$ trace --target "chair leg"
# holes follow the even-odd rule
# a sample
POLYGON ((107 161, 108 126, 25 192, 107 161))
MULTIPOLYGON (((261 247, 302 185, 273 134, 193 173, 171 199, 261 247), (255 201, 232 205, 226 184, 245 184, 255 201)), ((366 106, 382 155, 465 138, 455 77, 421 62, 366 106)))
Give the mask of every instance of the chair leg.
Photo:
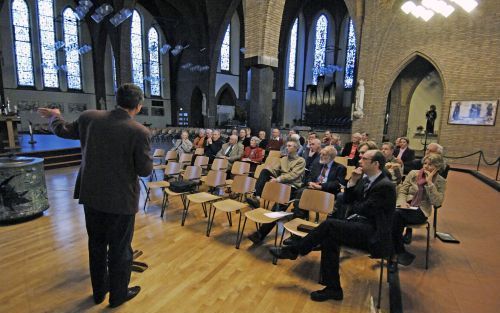
POLYGON ((232 217, 231 212, 226 212, 226 213, 228 220, 229 226, 232 227, 232 217))
POLYGON ((383 271, 384 265, 384 258, 381 259, 380 274, 379 283, 378 296, 377 309, 380 309, 381 305, 381 298, 382 292, 381 294, 382 288, 383 271))
POLYGON ((182 216, 181 226, 184 226, 185 221, 187 216, 188 210, 190 203, 189 199, 188 201, 187 199, 186 202, 184 204, 184 208, 182 216))
POLYGON ((425 268, 427 271, 428 267, 429 256, 430 242, 430 223, 427 223, 427 238, 426 255, 426 261, 425 268))
POLYGON ((148 201, 150 192, 150 188, 148 188, 146 194, 146 196, 144 204, 143 210, 145 213, 146 209, 147 201, 148 201))
MULTIPOLYGON (((237 239, 236 244, 236 249, 239 249, 241 241, 243 236, 246 223, 247 219, 247 217, 245 217, 242 229, 240 232, 240 227, 238 227, 237 239)), ((241 221, 241 215, 243 214, 240 210, 240 223, 241 221)))
POLYGON ((209 211, 207 227, 206 236, 209 237, 210 235, 213 224, 214 219, 215 215, 216 209, 212 204, 213 203, 210 203, 210 207, 209 211), (212 212, 213 209, 213 214, 212 212))
POLYGON ((434 238, 438 237, 437 236, 436 234, 437 232, 437 219, 438 209, 434 208, 433 226, 434 238))
POLYGON ((160 217, 163 218, 163 216, 166 204, 166 192, 165 194, 164 190, 162 190, 163 194, 162 204, 161 208, 162 208, 160 217))
POLYGON ((205 218, 207 218, 207 214, 206 203, 202 203, 202 207, 204 214, 205 218))

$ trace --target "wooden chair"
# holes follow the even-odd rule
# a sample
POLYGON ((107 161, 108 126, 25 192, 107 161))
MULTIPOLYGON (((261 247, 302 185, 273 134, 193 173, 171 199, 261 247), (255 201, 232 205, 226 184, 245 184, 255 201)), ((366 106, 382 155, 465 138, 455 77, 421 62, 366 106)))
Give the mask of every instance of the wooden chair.
POLYGON ((184 153, 180 155, 179 160, 179 164, 180 162, 183 168, 187 166, 191 165, 192 160, 193 156, 193 154, 184 153))
POLYGON ((157 181, 153 182, 148 182, 146 185, 147 189, 146 190, 146 196, 143 209, 145 212, 147 203, 150 198, 149 196, 152 189, 157 189, 161 188, 163 190, 164 188, 168 188, 171 184, 167 180, 179 175, 181 170, 181 164, 176 162, 169 162, 166 166, 166 167, 164 171, 164 180, 157 181))
POLYGON ((356 167, 354 166, 346 166, 346 172, 345 181, 347 181, 351 178, 352 174, 356 167))
POLYGON ((246 203, 242 203, 244 196, 249 193, 253 191, 255 188, 256 179, 246 176, 239 176, 235 177, 232 187, 232 192, 239 196, 239 201, 231 199, 227 199, 220 201, 215 202, 210 208, 209 217, 206 236, 209 237, 212 228, 216 210, 218 209, 224 212, 226 212, 229 224, 229 226, 232 226, 232 212, 239 212, 239 218, 237 238, 238 241, 242 215, 242 209, 249 207, 246 203))
MULTIPOLYGON (((258 208, 245 213, 245 217, 242 229, 237 233, 241 234, 237 240, 236 248, 239 249, 246 223, 247 219, 249 219, 255 222, 258 228, 262 224, 266 224, 276 222, 281 218, 272 218, 265 215, 272 212, 269 208, 271 202, 273 202, 275 209, 279 204, 283 205, 287 205, 290 201, 291 187, 292 186, 276 182, 267 182, 264 187, 261 197, 264 201, 264 208, 258 208)), ((275 246, 277 246, 278 228, 276 226, 275 241, 275 246)))
POLYGON ((163 159, 165 156, 165 150, 163 149, 155 149, 152 156, 153 160, 153 170, 150 177, 150 180, 156 179, 156 170, 163 170, 164 168, 163 159))
POLYGON ((347 157, 337 156, 334 161, 347 167, 348 165, 348 161, 349 159, 347 157))
POLYGON ((203 156, 204 154, 204 148, 196 148, 194 154, 194 155, 199 156, 203 156))
POLYGON ((427 220, 425 223, 419 224, 409 224, 405 227, 408 227, 414 229, 420 229, 425 228, 427 232, 426 251, 425 269, 427 270, 428 268, 429 257, 430 245, 430 224, 427 220))
POLYGON ((257 179, 259 178, 260 174, 262 171, 266 166, 266 164, 261 164, 257 166, 255 171, 253 175, 254 178, 257 179))
MULTIPOLYGON (((171 191, 168 187, 164 189, 164 194, 161 215, 159 216, 163 217, 164 212, 168 203, 168 197, 179 196, 181 197, 181 199, 184 209, 186 206, 186 196, 189 192, 178 193, 176 192, 171 191)), ((199 181, 201 177, 201 173, 202 171, 201 167, 195 166, 188 166, 182 175, 182 180, 197 181, 199 181)))
MULTIPOLYGON (((210 170, 222 171, 226 171, 228 166, 228 160, 226 159, 220 159, 216 158, 215 160, 214 158, 212 165, 210 166, 210 170)), ((206 181, 206 175, 201 177, 201 181, 204 182, 206 181)))
POLYGON ((153 163, 155 160, 159 160, 161 164, 163 158, 165 157, 165 150, 163 149, 155 149, 153 155, 153 163))
POLYGON ((274 166, 280 163, 280 158, 278 157, 269 157, 265 160, 264 164, 271 166, 274 166))
MULTIPOLYGON (((231 170, 231 174, 233 178, 240 175, 248 176, 248 175, 250 171, 250 163, 238 161, 237 161, 233 163, 231 170)), ((226 182, 227 185, 232 185, 233 181, 233 179, 228 179, 226 182)))
POLYGON ((281 152, 276 150, 270 150, 268 155, 267 158, 281 158, 281 152))
POLYGON ((208 169, 209 157, 200 155, 197 155, 194 164, 195 166, 199 166, 204 170, 208 169))
POLYGON ((176 150, 171 150, 166 153, 165 160, 169 162, 172 161, 176 162, 178 157, 178 154, 176 150))
MULTIPOLYGON (((186 198, 187 198, 187 203, 184 209, 182 216, 181 226, 184 226, 185 220, 187 216, 188 211, 191 201, 197 204, 201 204, 203 210, 206 218, 207 216, 207 210, 206 205, 210 203, 210 210, 212 210, 212 202, 213 202, 222 198, 221 196, 216 195, 206 192, 200 192, 198 193, 188 194, 186 198)), ((217 188, 225 185, 226 172, 221 171, 217 171, 211 170, 208 174, 205 183, 210 188, 217 188)))

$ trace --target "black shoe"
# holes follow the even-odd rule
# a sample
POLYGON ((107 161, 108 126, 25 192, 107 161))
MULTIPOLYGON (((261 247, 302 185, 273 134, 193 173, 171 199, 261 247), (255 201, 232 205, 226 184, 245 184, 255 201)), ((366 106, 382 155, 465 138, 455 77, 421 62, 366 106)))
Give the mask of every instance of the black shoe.
POLYGON ((337 288, 327 287, 321 290, 315 291, 310 294, 311 300, 320 302, 330 300, 330 299, 335 300, 342 300, 343 298, 343 291, 341 287, 337 288))
POLYGON ((260 200, 255 197, 248 197, 247 196, 246 201, 251 207, 255 209, 255 208, 259 208, 260 206, 260 200))
POLYGON ((283 241, 283 245, 288 246, 292 246, 297 245, 300 239, 300 237, 293 235, 283 241))
POLYGON ((99 304, 103 302, 105 300, 106 294, 108 292, 106 292, 102 294, 95 294, 93 295, 93 299, 95 304, 99 304))
POLYGON ((113 308, 117 307, 130 300, 134 298, 140 292, 141 288, 140 286, 133 286, 135 287, 128 288, 127 294, 125 298, 116 302, 110 302, 109 306, 112 308, 113 308))
POLYGON ((408 266, 412 263, 415 258, 415 255, 406 251, 398 255, 398 263, 404 266, 408 266))
POLYGON ((254 244, 258 244, 262 242, 263 240, 263 239, 260 234, 260 233, 256 231, 256 232, 253 233, 247 236, 249 240, 251 240, 254 244))
POLYGON ((272 255, 277 258, 282 259, 286 259, 295 260, 298 256, 298 252, 293 247, 289 246, 284 246, 286 247, 271 247, 269 250, 272 255))
POLYGON ((411 243, 412 239, 412 229, 410 228, 406 228, 406 231, 403 237, 403 243, 408 245, 409 244, 411 243))

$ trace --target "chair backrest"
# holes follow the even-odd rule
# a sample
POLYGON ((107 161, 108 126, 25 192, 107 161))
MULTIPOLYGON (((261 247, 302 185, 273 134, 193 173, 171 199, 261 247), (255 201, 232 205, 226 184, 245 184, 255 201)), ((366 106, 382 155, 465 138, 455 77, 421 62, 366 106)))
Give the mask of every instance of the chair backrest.
POLYGON ((194 164, 195 166, 199 166, 203 168, 206 168, 208 165, 209 161, 209 157, 204 156, 200 155, 197 155, 194 164))
POLYGON ((198 166, 187 166, 185 171, 182 176, 183 178, 183 180, 198 180, 201 178, 202 168, 198 166))
POLYGON ((281 156, 281 152, 276 150, 270 150, 268 156, 268 158, 280 158, 281 156))
POLYGON ((274 166, 280 163, 280 158, 278 157, 270 157, 268 156, 265 161, 264 164, 272 166, 274 166))
POLYGON ((153 154, 153 158, 161 158, 165 156, 165 150, 163 149, 155 149, 153 154))
POLYGON ((192 154, 184 153, 180 155, 179 159, 179 163, 184 164, 190 164, 193 156, 192 154))
POLYGON ((250 170, 250 163, 245 162, 235 161, 231 169, 231 174, 236 175, 248 175, 248 174, 250 170))
POLYGON ((270 181, 265 184, 261 197, 261 198, 267 201, 270 201, 281 204, 285 204, 290 200, 291 188, 292 186, 276 182, 270 182, 270 181))
POLYGON ((211 168, 213 170, 226 170, 228 166, 228 160, 226 159, 221 159, 216 158, 213 162, 211 168))
POLYGON ((336 157, 335 157, 334 161, 347 167, 348 165, 348 158, 346 157, 338 156, 336 157))
POLYGON ((241 194, 249 193, 255 189, 256 179, 251 177, 240 175, 235 177, 233 182, 231 186, 231 190, 236 193, 241 194))
POLYGON ((356 167, 354 166, 347 166, 346 175, 345 179, 346 181, 350 179, 352 175, 352 174, 356 167))
POLYGON ((176 161, 177 159, 177 151, 175 150, 171 150, 166 153, 165 160, 170 161, 176 161))
POLYGON ((169 162, 166 166, 164 173, 166 175, 172 176, 173 175, 178 175, 181 171, 182 166, 180 163, 176 162, 169 162))
POLYGON ((194 154, 197 155, 204 155, 204 148, 196 148, 194 154))
POLYGON ((205 182, 207 186, 212 187, 217 187, 225 185, 226 181, 226 172, 222 171, 210 170, 207 175, 205 182))
POLYGON ((266 164, 261 164, 257 166, 254 173, 253 177, 256 179, 258 179, 262 170, 266 167, 266 164))
POLYGON ((300 198, 299 207, 302 209, 315 212, 328 214, 333 211, 335 198, 334 194, 328 193, 323 191, 311 189, 304 189, 300 198))

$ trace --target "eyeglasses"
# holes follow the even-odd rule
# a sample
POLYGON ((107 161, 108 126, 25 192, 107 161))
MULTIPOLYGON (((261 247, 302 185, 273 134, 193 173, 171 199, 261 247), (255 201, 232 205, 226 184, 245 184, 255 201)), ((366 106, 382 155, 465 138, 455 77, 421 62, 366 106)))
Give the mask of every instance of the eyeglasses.
POLYGON ((360 159, 367 161, 371 161, 373 159, 365 157, 364 156, 360 159))

